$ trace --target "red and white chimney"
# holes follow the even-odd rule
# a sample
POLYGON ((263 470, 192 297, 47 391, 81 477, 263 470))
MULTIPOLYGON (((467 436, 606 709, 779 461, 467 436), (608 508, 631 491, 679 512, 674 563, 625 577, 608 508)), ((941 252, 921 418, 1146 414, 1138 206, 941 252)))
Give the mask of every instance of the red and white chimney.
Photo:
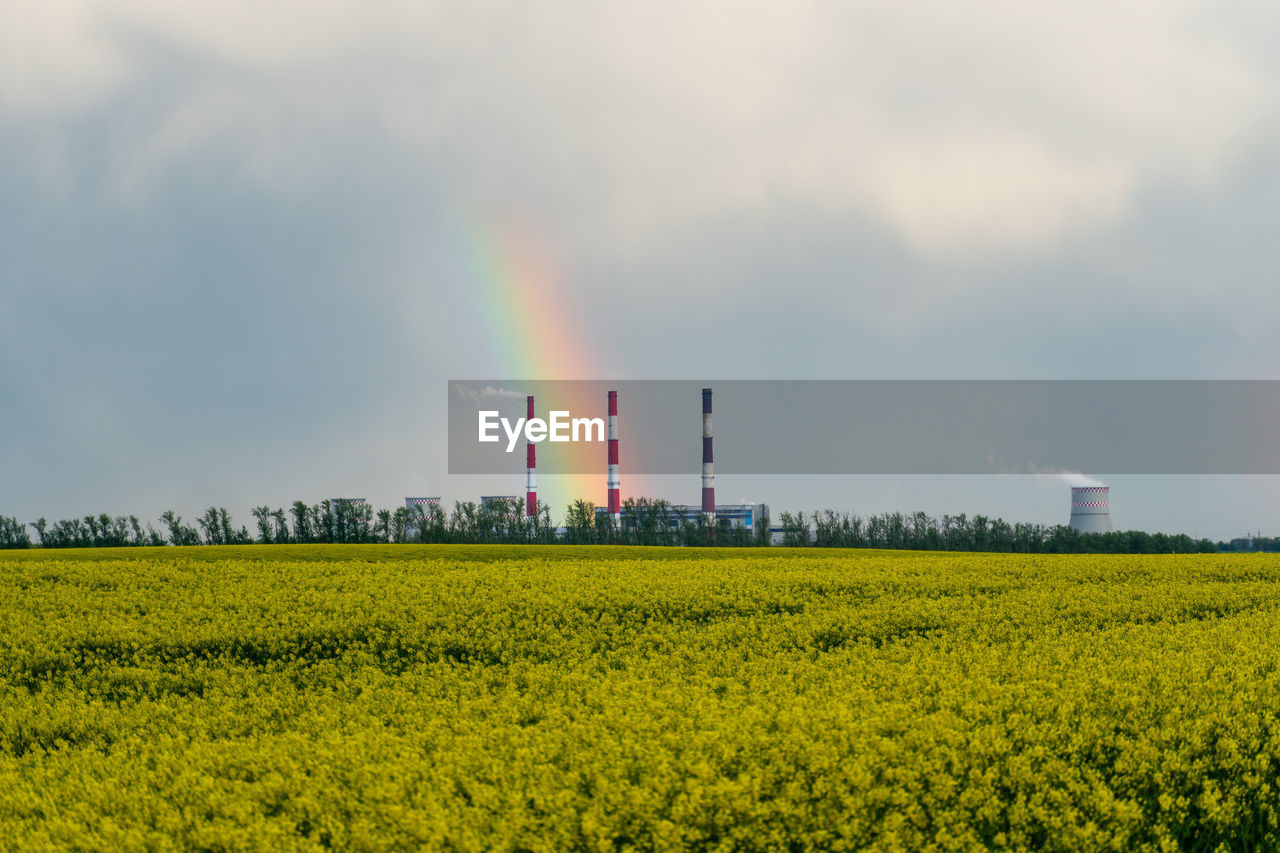
POLYGON ((702 514, 710 520, 715 520, 714 467, 712 429, 712 389, 705 387, 702 391, 703 417, 703 430, 702 434, 703 448, 702 479, 702 514))
POLYGON ((619 453, 618 446, 617 411, 617 391, 608 391, 608 456, 607 495, 608 511, 612 524, 617 525, 621 522, 620 503, 619 453))
MULTIPOLYGON (((526 516, 531 518, 537 515, 536 462, 535 445, 532 441, 527 441, 527 471, 526 494, 526 516)), ((530 395, 527 399, 527 417, 530 422, 535 417, 534 396, 530 395)))

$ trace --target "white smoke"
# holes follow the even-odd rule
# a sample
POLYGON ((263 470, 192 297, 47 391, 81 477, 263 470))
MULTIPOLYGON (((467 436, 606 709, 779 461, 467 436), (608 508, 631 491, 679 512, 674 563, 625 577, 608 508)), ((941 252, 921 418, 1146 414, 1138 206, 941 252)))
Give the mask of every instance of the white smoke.
POLYGON ((493 386, 487 385, 482 388, 473 388, 462 385, 455 385, 456 390, 460 396, 471 400, 478 406, 482 405, 484 400, 493 398, 523 400, 527 397, 525 393, 503 388, 497 388, 493 386))
POLYGON ((1074 488, 1083 487, 1104 487, 1106 484, 1095 478, 1076 472, 1058 472, 1055 476, 1059 482, 1074 488))
POLYGON ((1053 486, 1065 485, 1073 488, 1086 487, 1106 487, 1105 483, 1095 478, 1078 472, 1061 470, 1050 468, 1038 468, 1032 467, 1032 471, 1040 482, 1053 486))

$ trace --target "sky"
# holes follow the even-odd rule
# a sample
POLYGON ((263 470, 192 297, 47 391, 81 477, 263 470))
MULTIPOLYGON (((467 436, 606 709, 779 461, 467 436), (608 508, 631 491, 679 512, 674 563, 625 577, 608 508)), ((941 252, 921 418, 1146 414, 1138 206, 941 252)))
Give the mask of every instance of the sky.
MULTIPOLYGON (((447 502, 522 491, 523 478, 449 476, 445 430, 448 380, 481 377, 564 379, 1273 379, 1280 373, 1280 242, 1273 237, 1280 194, 1280 7, 1260 0, 946 3, 941 0, 626 4, 319 0, 268 4, 69 0, 0 5, 0 515, 52 519, 104 512, 154 519, 171 507, 189 518, 213 504, 248 524, 250 506, 356 495, 393 507, 406 495, 441 495, 447 502)), ((1051 524, 1066 521, 1068 490, 1047 477, 724 477, 717 482, 720 501, 763 500, 778 509, 976 513, 1051 524)), ((1129 476, 1087 471, 1110 482, 1116 526, 1225 538, 1253 530, 1280 534, 1280 478, 1129 476)), ((697 503, 699 477, 628 477, 624 456, 622 491, 697 503)), ((555 515, 579 490, 603 503, 604 468, 597 479, 543 478, 555 515)))

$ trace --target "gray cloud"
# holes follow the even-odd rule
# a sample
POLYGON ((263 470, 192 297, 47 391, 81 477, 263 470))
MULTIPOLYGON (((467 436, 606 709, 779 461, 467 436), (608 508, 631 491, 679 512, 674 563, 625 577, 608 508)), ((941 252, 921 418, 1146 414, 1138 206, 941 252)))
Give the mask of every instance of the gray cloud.
POLYGON ((1099 7, 991 2, 977 11, 935 1, 765 4, 727 18, 716 3, 647 4, 642 11, 579 2, 538 9, 501 3, 329 3, 298 13, 235 1, 197 10, 135 0, 109 6, 69 5, 57 17, 25 6, 9 13, 8 38, 27 47, 11 52, 3 105, 10 120, 51 123, 100 110, 129 115, 110 165, 115 190, 127 198, 146 191, 176 163, 198 156, 223 156, 245 177, 276 187, 315 181, 343 162, 343 144, 381 140, 481 205, 541 206, 562 225, 649 247, 696 223, 779 199, 811 204, 830 214, 861 213, 886 223, 918 249, 958 253, 1050 244, 1119 220, 1142 189, 1157 184, 1202 187, 1218 179, 1240 139, 1276 104, 1263 59, 1233 46, 1250 31, 1219 4, 1130 2, 1099 7), (136 95, 159 94, 160 103, 137 111, 136 95))
MULTIPOLYGON (((704 2, 625 8, 586 4, 334 2, 268 9, 239 0, 194 8, 143 0, 102 3, 15 4, 0 13, 0 224, 8 237, 0 288, 0 389, 6 402, 0 513, 183 510, 359 492, 388 503, 405 493, 514 491, 489 482, 445 479, 443 404, 448 377, 510 374, 496 356, 510 332, 476 294, 475 231, 500 220, 521 221, 554 251, 561 275, 547 299, 593 362, 581 374, 647 377, 1273 377, 1280 355, 1270 328, 1279 258, 1269 231, 1280 187, 1276 141, 1277 69, 1270 44, 1277 12, 1261 3, 990 4, 962 9, 942 2, 774 3, 734 12, 704 2)), ((796 506, 842 505, 863 487, 823 482, 742 487, 794 498, 796 506)), ((1169 512, 1178 490, 1163 484, 1149 497, 1169 512)))

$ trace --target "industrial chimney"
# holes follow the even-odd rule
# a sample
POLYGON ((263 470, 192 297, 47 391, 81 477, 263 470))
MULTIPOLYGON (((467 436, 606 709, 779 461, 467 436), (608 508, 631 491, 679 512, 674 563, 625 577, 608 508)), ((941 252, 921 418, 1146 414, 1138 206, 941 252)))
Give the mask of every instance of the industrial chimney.
POLYGON ((620 504, 619 458, 618 445, 617 414, 617 391, 608 391, 608 458, 607 493, 608 513, 612 524, 616 526, 621 523, 620 504))
MULTIPOLYGON (((531 518, 537 515, 536 466, 535 444, 527 440, 527 474, 526 497, 526 516, 531 518)), ((531 422, 535 416, 534 407, 534 396, 530 395, 527 398, 527 418, 531 422)))
POLYGON ((709 520, 715 520, 714 469, 712 428, 712 389, 705 387, 702 391, 703 425, 702 505, 702 514, 709 520))
POLYGON ((1071 487, 1072 499, 1069 527, 1082 533, 1099 533, 1112 532, 1113 528, 1109 512, 1109 487, 1104 485, 1071 487))

